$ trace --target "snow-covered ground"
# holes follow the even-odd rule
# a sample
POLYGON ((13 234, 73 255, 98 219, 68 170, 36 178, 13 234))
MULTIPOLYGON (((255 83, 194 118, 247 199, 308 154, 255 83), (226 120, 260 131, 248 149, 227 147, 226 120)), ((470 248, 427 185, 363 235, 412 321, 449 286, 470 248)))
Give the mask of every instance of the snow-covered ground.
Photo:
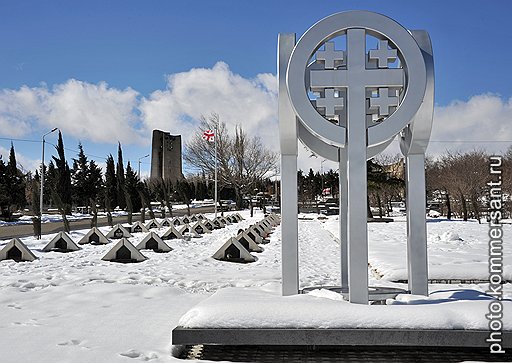
MULTIPOLYGON (((222 288, 251 288, 246 291, 229 289, 221 291, 220 295, 235 300, 239 291, 240 298, 250 299, 252 293, 267 295, 273 299, 278 297, 280 289, 281 265, 280 246, 281 234, 279 226, 254 264, 239 264, 216 261, 210 257, 228 238, 235 235, 239 228, 244 228, 263 218, 261 212, 250 218, 248 212, 241 212, 246 220, 190 241, 172 240, 167 243, 174 249, 168 253, 142 252, 149 260, 136 264, 120 264, 100 260, 114 244, 90 246, 85 244, 80 251, 65 254, 54 252, 45 253, 40 251, 55 235, 48 235, 39 240, 30 237, 21 240, 40 258, 33 262, 0 261, 0 330, 1 362, 122 362, 137 361, 168 362, 178 360, 171 356, 171 330, 177 325, 184 314, 222 288)), ((484 271, 487 253, 487 224, 442 221, 428 224, 430 267, 436 278, 451 278, 465 271, 473 276, 486 277, 477 271, 484 271), (455 239, 456 233, 462 240, 455 239)), ((337 234, 337 216, 318 221, 317 215, 307 215, 313 220, 299 220, 301 286, 339 285, 340 257, 339 246, 333 235, 337 234)), ((405 277, 405 222, 399 221, 394 223, 369 225, 370 263, 377 273, 369 271, 371 285, 405 287, 389 280, 405 277)), ((512 227, 507 224, 504 228, 504 249, 507 267, 506 273, 510 274, 512 243, 512 227)), ((318 291, 312 296, 301 296, 307 299, 328 304, 348 303, 335 300, 330 292, 318 291)), ((461 288, 483 291, 487 286, 482 285, 431 285, 431 291, 461 288)), ((481 323, 482 316, 471 318, 472 314, 480 315, 480 311, 468 307, 463 314, 469 322, 481 323)), ((430 304, 453 299, 452 293, 435 293, 430 304)), ((71 233, 73 240, 77 241, 88 231, 84 230, 71 233)), ((508 283, 504 288, 506 297, 512 298, 512 286, 508 283)), ((146 234, 140 233, 130 239, 135 245, 146 234)), ((408 303, 407 299, 402 297, 394 303, 408 303)), ((0 248, 8 242, 0 240, 0 248)), ((106 233, 109 229, 105 227, 100 229, 106 233)), ((396 306, 374 308, 401 308, 396 306)))

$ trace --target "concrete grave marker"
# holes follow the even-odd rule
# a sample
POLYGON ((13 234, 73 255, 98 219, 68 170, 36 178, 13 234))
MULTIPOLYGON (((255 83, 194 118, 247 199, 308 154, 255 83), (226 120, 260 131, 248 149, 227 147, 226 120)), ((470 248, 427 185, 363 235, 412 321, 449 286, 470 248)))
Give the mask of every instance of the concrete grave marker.
POLYGON ((160 223, 157 220, 153 219, 146 223, 146 228, 149 229, 157 229, 161 227, 160 223))
POLYGON ((215 259, 222 261, 234 262, 243 263, 255 262, 257 260, 255 256, 252 256, 240 243, 237 239, 231 237, 212 257, 215 259))
POLYGON ((127 238, 123 238, 101 259, 105 261, 124 263, 135 263, 144 261, 147 259, 127 238))
POLYGON ((246 231, 242 231, 244 232, 237 234, 236 238, 244 248, 250 252, 263 252, 263 248, 261 247, 250 237, 249 236, 246 231))
POLYGON ((176 239, 183 239, 183 236, 172 224, 165 232, 161 237, 163 240, 176 239))
POLYGON ((201 236, 194 230, 193 230, 189 224, 186 224, 180 227, 179 231, 184 237, 187 233, 190 237, 196 238, 200 238, 201 236))
POLYGON ((171 226, 172 222, 167 218, 163 219, 160 223, 161 227, 167 227, 171 226))
POLYGON ((36 260, 37 258, 27 247, 26 245, 17 238, 14 238, 3 247, 0 251, 0 261, 5 260, 13 260, 17 262, 21 262, 26 261, 30 262, 36 260))
POLYGON ((94 227, 93 227, 83 236, 77 244, 81 245, 90 243, 94 245, 105 244, 111 243, 108 239, 98 228, 94 227))
POLYGON ((149 232, 149 230, 144 224, 139 221, 137 221, 131 225, 131 233, 138 233, 149 232))
POLYGON ((59 252, 70 252, 80 250, 80 248, 71 238, 67 233, 61 231, 41 250, 44 252, 48 252, 52 251, 59 252))
POLYGON ((152 250, 155 252, 161 253, 168 252, 172 251, 172 248, 165 243, 155 232, 149 232, 139 243, 136 247, 138 250, 145 249, 152 250))
POLYGON ((117 239, 133 237, 128 231, 125 227, 120 224, 116 224, 109 232, 107 235, 107 238, 117 239))

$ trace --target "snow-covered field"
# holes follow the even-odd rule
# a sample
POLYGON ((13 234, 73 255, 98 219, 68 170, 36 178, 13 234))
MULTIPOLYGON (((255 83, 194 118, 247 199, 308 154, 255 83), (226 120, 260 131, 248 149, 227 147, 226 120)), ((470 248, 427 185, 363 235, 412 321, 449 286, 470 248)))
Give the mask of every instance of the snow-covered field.
MULTIPOLYGON (((250 218, 248 212, 242 212, 245 220, 191 241, 179 240, 167 241, 174 250, 168 253, 142 252, 149 260, 136 264, 120 264, 100 260, 113 245, 84 245, 80 251, 65 254, 54 252, 45 253, 40 251, 55 235, 44 236, 42 240, 27 237, 21 240, 40 258, 33 262, 0 261, 0 330, 1 362, 122 362, 137 361, 168 362, 178 360, 171 355, 170 333, 185 313, 220 289, 225 288, 252 288, 240 294, 240 298, 249 299, 254 292, 278 298, 280 288, 281 265, 280 246, 281 234, 279 226, 254 264, 239 264, 216 261, 210 257, 228 238, 235 235, 239 228, 244 228, 262 219, 262 213, 250 218)), ((458 276, 485 278, 487 255, 488 226, 484 224, 442 221, 428 224, 430 267, 435 278, 452 278, 458 276), (463 240, 455 239, 456 234, 463 240)), ((334 237, 337 233, 336 216, 320 221, 316 215, 308 215, 314 220, 301 220, 299 224, 300 246, 300 270, 301 286, 339 285, 339 246, 334 237)), ((370 254, 371 267, 377 272, 369 271, 370 284, 401 287, 405 286, 389 281, 405 277, 405 222, 399 221, 391 224, 369 224, 370 254)), ((512 226, 504 225, 506 275, 511 275, 512 226)), ((458 288, 468 288, 483 291, 487 286, 482 285, 431 285, 431 291, 458 288)), ((337 301, 330 293, 318 292, 308 298, 333 304, 337 301)), ((219 295, 235 300, 239 290, 228 289, 219 295)), ((443 301, 453 299, 449 293, 437 293, 436 297, 443 301)), ((72 238, 77 241, 88 231, 84 230, 71 233, 72 238)), ((505 287, 506 297, 512 298, 512 286, 508 283, 505 287)), ((130 239, 135 244, 146 235, 141 233, 130 239)), ((474 310, 467 308, 465 315, 473 314, 474 310)), ((407 303, 406 297, 396 303, 407 303)), ((0 248, 8 242, 0 240, 0 248)), ((109 228, 100 228, 105 234, 109 228)))

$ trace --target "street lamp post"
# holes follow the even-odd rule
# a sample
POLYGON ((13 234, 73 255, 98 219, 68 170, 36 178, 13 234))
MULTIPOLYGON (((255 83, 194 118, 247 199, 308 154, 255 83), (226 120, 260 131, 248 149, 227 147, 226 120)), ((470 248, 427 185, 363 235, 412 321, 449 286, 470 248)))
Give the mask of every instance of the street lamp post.
POLYGON ((139 180, 141 176, 140 175, 140 170, 141 160, 150 156, 148 153, 147 155, 143 156, 138 159, 138 174, 139 180))
POLYGON ((41 172, 40 179, 41 177, 40 188, 40 211, 39 216, 40 232, 38 237, 39 239, 41 238, 42 230, 42 225, 43 203, 44 181, 44 164, 45 142, 45 136, 56 131, 59 128, 53 128, 52 130, 46 133, 42 136, 42 157, 41 168, 41 172))

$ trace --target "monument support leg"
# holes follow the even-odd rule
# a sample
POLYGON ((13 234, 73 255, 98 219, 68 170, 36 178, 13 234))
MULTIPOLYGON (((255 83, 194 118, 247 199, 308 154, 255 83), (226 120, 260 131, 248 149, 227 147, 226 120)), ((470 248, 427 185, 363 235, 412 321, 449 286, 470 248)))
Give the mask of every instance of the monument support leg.
POLYGON ((346 150, 339 150, 339 213, 340 233, 339 237, 340 241, 341 255, 341 287, 348 289, 348 255, 347 232, 347 215, 348 211, 347 204, 347 180, 346 150))
POLYGON ((299 291, 298 258, 298 215, 297 180, 297 168, 298 144, 297 119, 289 101, 286 84, 286 73, 288 62, 295 44, 295 34, 279 34, 278 43, 278 76, 279 88, 278 111, 280 134, 281 160, 281 218, 282 240, 282 295, 297 295, 299 291))
POLYGON ((299 290, 298 259, 298 221, 297 210, 298 206, 297 193, 297 155, 281 155, 281 218, 282 240, 282 293, 284 296, 297 294, 299 290))
POLYGON ((426 198, 425 175, 425 158, 424 154, 411 154, 406 157, 407 196, 406 194, 407 220, 407 244, 408 266, 408 287, 412 294, 423 295, 428 295, 428 274, 426 220, 426 198))
MULTIPOLYGON (((348 203, 347 228, 349 275, 349 300, 353 303, 368 304, 368 254, 367 231, 367 167, 366 163, 367 149, 366 112, 366 97, 365 88, 360 86, 361 81, 351 78, 350 82, 355 86, 348 86, 348 93, 347 148, 348 203)), ((365 29, 349 29, 347 33, 347 51, 352 55, 365 55, 365 29)), ((352 69, 365 69, 365 56, 349 56, 347 68, 352 69)))

